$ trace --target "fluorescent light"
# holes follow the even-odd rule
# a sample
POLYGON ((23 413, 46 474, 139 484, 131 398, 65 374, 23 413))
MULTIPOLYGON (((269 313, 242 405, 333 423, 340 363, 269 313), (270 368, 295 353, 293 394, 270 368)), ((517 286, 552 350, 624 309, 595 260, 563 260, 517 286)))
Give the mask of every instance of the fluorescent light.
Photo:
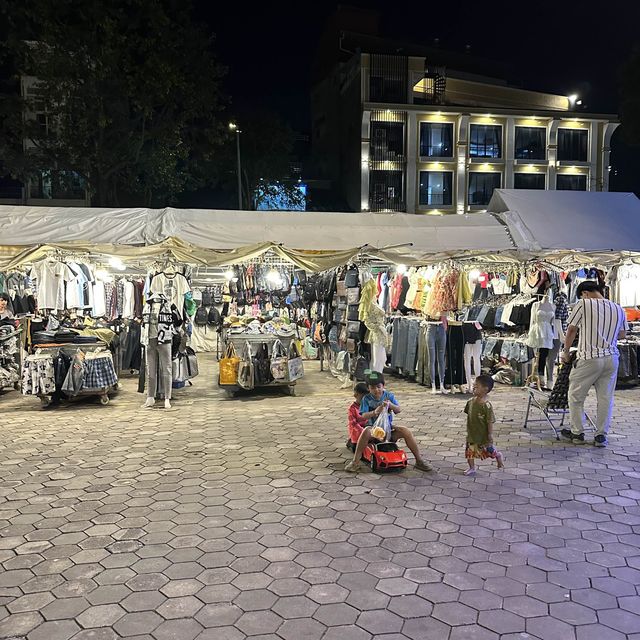
POLYGON ((126 269, 126 265, 122 262, 122 260, 116 257, 113 257, 109 259, 109 265, 114 269, 122 271, 126 269))
POLYGON ((403 264, 400 264, 396 266, 397 273, 402 274, 406 273, 407 269, 407 266, 403 264))

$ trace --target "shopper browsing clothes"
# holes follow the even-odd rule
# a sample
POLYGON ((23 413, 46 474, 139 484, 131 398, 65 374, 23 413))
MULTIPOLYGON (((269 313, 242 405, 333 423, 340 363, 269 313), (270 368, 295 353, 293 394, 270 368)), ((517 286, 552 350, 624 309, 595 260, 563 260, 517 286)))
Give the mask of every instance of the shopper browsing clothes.
POLYGON ((0 293, 0 320, 9 320, 13 319, 13 314, 9 307, 10 301, 10 296, 5 293, 0 293))
POLYGON ((424 461, 421 455, 415 438, 409 429, 405 427, 393 427, 393 416, 401 412, 401 407, 393 394, 385 389, 385 382, 383 374, 376 372, 372 372, 367 378, 368 393, 361 398, 360 416, 368 425, 362 431, 358 439, 353 460, 346 465, 345 470, 356 473, 362 471, 363 467, 360 462, 365 448, 372 441, 378 441, 372 437, 372 426, 377 418, 382 412, 385 406, 387 406, 392 429, 390 439, 394 442, 399 439, 403 439, 415 458, 415 468, 422 471, 432 471, 431 465, 424 461))
POLYGON ((605 447, 613 409, 613 394, 616 386, 619 358, 617 341, 624 338, 628 327, 624 311, 619 305, 604 298, 599 283, 587 281, 580 284, 577 289, 578 300, 569 318, 563 353, 563 362, 567 363, 571 361, 570 349, 578 334, 578 347, 575 366, 570 373, 568 398, 571 424, 571 429, 563 429, 561 433, 563 437, 577 444, 584 444, 584 403, 591 387, 595 387, 597 403, 596 433, 594 443, 596 447, 605 447))
POLYGON ((504 461, 503 454, 494 448, 493 435, 493 428, 495 421, 495 417, 492 406, 487 397, 494 387, 494 381, 489 375, 478 375, 473 385, 473 398, 468 401, 464 410, 467 417, 467 436, 465 454, 469 468, 465 471, 465 475, 476 475, 475 459, 496 459, 498 469, 504 469, 504 461))

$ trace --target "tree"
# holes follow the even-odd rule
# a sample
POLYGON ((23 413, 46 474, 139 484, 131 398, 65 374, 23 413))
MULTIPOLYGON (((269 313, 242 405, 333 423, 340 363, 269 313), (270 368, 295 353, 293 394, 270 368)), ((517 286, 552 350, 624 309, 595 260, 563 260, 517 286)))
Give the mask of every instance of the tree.
MULTIPOLYGON (((304 199, 297 186, 297 179, 291 179, 291 164, 295 141, 295 132, 275 114, 264 110, 238 112, 237 125, 241 131, 240 136, 243 202, 245 208, 257 209, 261 203, 278 198, 285 208, 295 209, 303 205, 304 199)), ((220 172, 225 175, 225 186, 232 189, 232 184, 236 177, 236 141, 232 138, 226 148, 226 153, 220 156, 221 164, 220 172)))
POLYGON ((80 176, 85 182, 96 206, 118 205, 123 197, 148 205, 168 204, 178 193, 204 186, 211 181, 211 167, 224 139, 220 117, 225 102, 219 87, 224 71, 211 52, 211 38, 191 20, 189 3, 182 0, 31 0, 0 0, 1 15, 11 26, 2 52, 22 81, 34 80, 30 93, 3 97, 1 108, 0 154, 12 175, 25 181, 45 170, 62 177, 80 176))
POLYGON ((629 59, 623 67, 621 74, 621 112, 622 130, 628 143, 634 145, 640 145, 640 46, 636 46, 629 59))

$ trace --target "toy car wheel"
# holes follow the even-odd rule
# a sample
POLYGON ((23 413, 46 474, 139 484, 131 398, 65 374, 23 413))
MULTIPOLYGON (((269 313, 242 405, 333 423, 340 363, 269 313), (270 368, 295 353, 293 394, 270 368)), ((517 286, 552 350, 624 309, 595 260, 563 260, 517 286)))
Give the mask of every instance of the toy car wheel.
POLYGON ((372 455, 371 458, 370 465, 371 463, 371 469, 373 473, 377 472, 378 468, 377 460, 375 455, 372 455))
POLYGON ((100 403, 101 405, 105 405, 109 404, 109 396, 107 395, 102 395, 104 396, 100 396, 100 403))
POLYGON ((233 390, 227 390, 225 391, 227 398, 235 398, 236 392, 233 390))

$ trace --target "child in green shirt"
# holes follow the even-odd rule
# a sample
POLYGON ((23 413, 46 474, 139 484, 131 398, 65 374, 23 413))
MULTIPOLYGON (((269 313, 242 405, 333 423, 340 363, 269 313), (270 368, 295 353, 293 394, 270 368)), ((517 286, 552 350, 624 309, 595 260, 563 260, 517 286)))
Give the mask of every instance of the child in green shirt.
POLYGON ((476 474, 475 459, 496 459, 499 470, 504 468, 504 458, 501 452, 495 449, 493 445, 493 426, 495 422, 495 418, 492 406, 487 398, 494 385, 493 379, 486 375, 480 375, 476 378, 473 388, 474 397, 467 402, 464 410, 467 415, 467 438, 465 454, 469 467, 464 474, 472 476, 476 474))

